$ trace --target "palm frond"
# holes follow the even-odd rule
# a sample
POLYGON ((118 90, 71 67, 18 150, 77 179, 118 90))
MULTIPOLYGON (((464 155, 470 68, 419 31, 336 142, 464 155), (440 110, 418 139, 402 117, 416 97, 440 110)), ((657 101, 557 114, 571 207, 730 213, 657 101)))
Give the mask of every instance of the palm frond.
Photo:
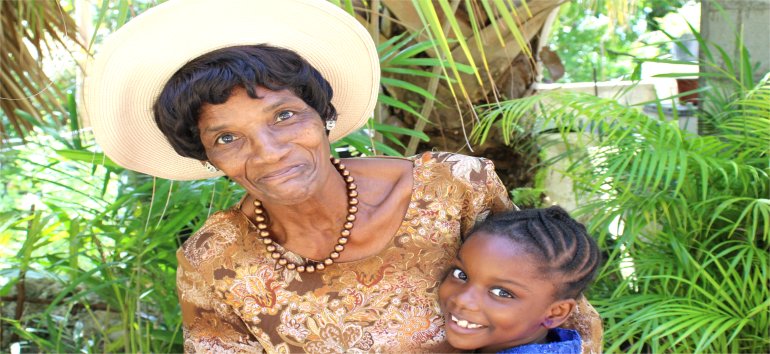
POLYGON ((36 122, 43 122, 48 118, 54 125, 62 125, 65 118, 59 118, 54 112, 65 112, 61 102, 66 102, 66 96, 62 91, 42 69, 43 58, 48 57, 64 48, 68 48, 79 44, 75 22, 65 11, 57 1, 42 1, 26 0, 22 1, 0 1, 0 12, 3 20, 0 26, 0 42, 2 42, 5 57, 0 68, 0 109, 7 118, 13 132, 7 130, 6 124, 0 125, 0 134, 4 141, 13 134, 23 138, 36 122), (20 118, 17 112, 25 112, 35 120, 31 122, 20 118))
MULTIPOLYGON (((767 281, 768 253, 749 242, 739 241, 727 241, 701 253, 697 258, 687 250, 676 252, 664 243, 650 244, 659 252, 644 255, 660 255, 634 261, 636 286, 623 287, 606 303, 599 304, 602 309, 606 308, 605 316, 622 319, 607 327, 607 336, 616 339, 606 350, 616 352, 625 341, 633 342, 629 351, 640 352, 647 346, 654 347, 656 352, 669 350, 705 352, 752 351, 737 339, 762 335, 768 324, 767 313, 770 309, 769 290, 762 284, 767 281), (653 323, 649 329, 643 327, 653 323)), ((677 236, 671 236, 669 240, 676 240, 677 236)))

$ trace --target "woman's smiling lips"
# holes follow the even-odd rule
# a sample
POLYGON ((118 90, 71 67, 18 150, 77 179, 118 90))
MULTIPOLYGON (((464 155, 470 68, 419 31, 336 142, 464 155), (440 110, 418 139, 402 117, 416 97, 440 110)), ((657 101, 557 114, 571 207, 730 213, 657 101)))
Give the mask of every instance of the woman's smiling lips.
POLYGON ((302 166, 302 164, 297 164, 269 172, 258 179, 259 182, 265 182, 272 183, 279 180, 291 178, 295 175, 299 173, 302 166))

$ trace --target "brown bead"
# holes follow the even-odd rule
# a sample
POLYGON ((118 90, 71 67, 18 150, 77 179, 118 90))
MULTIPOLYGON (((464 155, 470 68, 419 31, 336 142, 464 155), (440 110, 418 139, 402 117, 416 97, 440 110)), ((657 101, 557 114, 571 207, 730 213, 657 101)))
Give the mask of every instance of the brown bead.
POLYGON ((260 230, 265 230, 269 227, 264 223, 259 223, 258 225, 257 223, 257 228, 260 230))
POLYGON ((349 176, 350 174, 350 172, 346 170, 342 171, 342 176, 345 177, 349 176))
POLYGON ((358 204, 359 202, 357 198, 353 197, 348 201, 349 205, 354 206, 358 204))
POLYGON ((350 206, 348 210, 348 211, 350 214, 354 214, 357 213, 358 209, 356 206, 350 206))
POLYGON ((262 238, 262 243, 266 245, 269 245, 273 243, 273 240, 269 238, 265 237, 267 238, 262 238))
POLYGON ((271 244, 272 245, 267 245, 266 248, 268 252, 275 252, 276 250, 276 246, 271 244))
POLYGON ((278 264, 284 266, 289 262, 286 259, 282 258, 281 258, 278 260, 278 264))
POLYGON ((345 170, 346 168, 346 166, 340 162, 337 165, 336 163, 337 169, 341 170, 345 170))
POLYGON ((260 231, 260 236, 263 237, 269 237, 270 233, 267 231, 266 231, 262 230, 264 231, 260 231))
POLYGON ((296 268, 296 265, 293 263, 289 263, 286 265, 287 269, 292 270, 296 268))
POLYGON ((357 187, 355 183, 351 183, 349 184, 348 185, 348 189, 352 191, 355 191, 357 187))
POLYGON ((339 244, 334 247, 334 248, 336 252, 342 252, 344 249, 344 245, 339 244))
POLYGON ((305 272, 305 266, 301 265, 296 267, 296 270, 301 273, 305 272))
POLYGON ((351 176, 347 176, 346 178, 345 176, 345 181, 348 183, 352 183, 354 182, 354 178, 351 176))
POLYGON ((315 271, 315 267, 312 265, 310 265, 306 267, 305 271, 309 273, 313 273, 315 271))
POLYGON ((326 258, 323 262, 324 265, 328 266, 333 264, 335 262, 330 258, 326 258))
POLYGON ((281 253, 276 251, 273 251, 271 255, 271 256, 273 259, 277 259, 281 258, 281 253))
POLYGON ((261 201, 255 199, 253 203, 254 206, 258 208, 262 206, 262 205, 261 201))
POLYGON ((352 198, 356 198, 358 196, 358 192, 355 190, 351 190, 348 194, 349 197, 352 198))
POLYGON ((344 229, 349 230, 353 228, 353 223, 351 222, 347 222, 343 225, 344 229))
POLYGON ((332 259, 336 259, 339 258, 340 254, 337 252, 332 252, 330 255, 331 260, 332 259))
POLYGON ((264 216, 260 215, 257 215, 255 219, 258 222, 264 222, 266 220, 264 216))
POLYGON ((332 162, 335 166, 339 166, 341 161, 337 158, 332 158, 332 162))
POLYGON ((326 266, 322 263, 320 263, 316 265, 316 270, 320 271, 324 270, 326 266))
POLYGON ((344 245, 348 242, 348 238, 346 237, 340 237, 338 240, 338 244, 340 245, 344 245))
POLYGON ((264 213, 264 210, 260 208, 256 208, 255 210, 255 214, 259 215, 264 213))
POLYGON ((346 237, 350 236, 351 232, 350 230, 344 230, 342 231, 341 232, 341 236, 346 237))
POLYGON ((356 216, 351 214, 349 215, 348 215, 346 219, 348 219, 346 220, 352 222, 356 220, 356 216))

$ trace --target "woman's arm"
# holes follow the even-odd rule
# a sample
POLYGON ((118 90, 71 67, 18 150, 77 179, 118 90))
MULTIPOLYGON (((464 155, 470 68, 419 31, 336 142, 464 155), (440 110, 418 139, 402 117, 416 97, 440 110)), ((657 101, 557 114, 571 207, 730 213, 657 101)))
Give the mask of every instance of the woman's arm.
POLYGON ((582 341, 583 353, 589 354, 602 353, 603 337, 603 326, 601 318, 598 313, 585 297, 581 295, 577 300, 577 306, 567 321, 560 326, 561 327, 575 330, 580 334, 582 341))
POLYGON ((205 265, 196 268, 192 266, 185 256, 182 250, 178 250, 177 257, 179 262, 177 276, 177 288, 182 314, 184 337, 184 349, 186 353, 204 352, 209 353, 262 353, 263 349, 245 325, 229 306, 223 303, 212 291, 212 287, 202 275, 205 265))

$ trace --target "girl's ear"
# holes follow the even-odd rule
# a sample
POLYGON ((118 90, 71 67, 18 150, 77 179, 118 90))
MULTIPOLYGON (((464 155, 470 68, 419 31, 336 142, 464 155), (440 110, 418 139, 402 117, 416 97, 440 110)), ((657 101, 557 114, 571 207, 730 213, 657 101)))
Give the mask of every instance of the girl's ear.
POLYGON ((576 306, 576 301, 573 299, 556 300, 549 308, 546 314, 546 318, 544 320, 542 324, 544 327, 549 329, 557 327, 567 320, 567 319, 573 310, 576 306))

